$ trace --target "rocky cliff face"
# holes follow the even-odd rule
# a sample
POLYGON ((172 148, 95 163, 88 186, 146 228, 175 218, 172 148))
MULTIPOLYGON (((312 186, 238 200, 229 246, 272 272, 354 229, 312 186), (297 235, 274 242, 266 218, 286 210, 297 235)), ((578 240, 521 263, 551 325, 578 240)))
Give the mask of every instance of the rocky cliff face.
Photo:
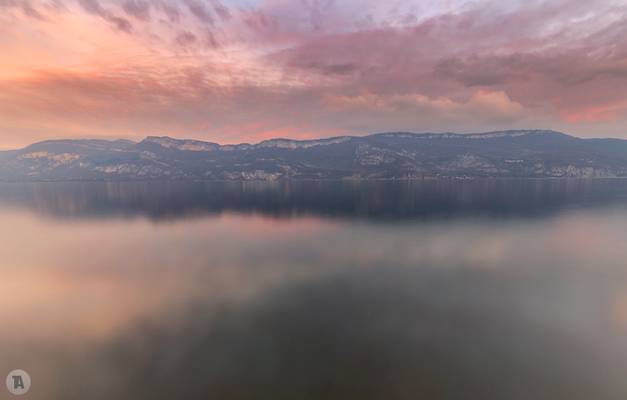
POLYGON ((274 139, 255 144, 221 145, 214 143, 165 137, 149 137, 138 143, 127 141, 68 140, 41 142, 16 151, 0 152, 0 180, 9 181, 36 180, 40 181, 71 180, 203 179, 232 180, 325 179, 397 179, 451 177, 458 178, 491 177, 567 177, 590 178, 627 177, 627 141, 612 139, 582 139, 551 131, 524 131, 518 130, 464 135, 450 133, 442 134, 386 133, 360 137, 340 137, 327 139, 300 141, 285 139, 274 139))

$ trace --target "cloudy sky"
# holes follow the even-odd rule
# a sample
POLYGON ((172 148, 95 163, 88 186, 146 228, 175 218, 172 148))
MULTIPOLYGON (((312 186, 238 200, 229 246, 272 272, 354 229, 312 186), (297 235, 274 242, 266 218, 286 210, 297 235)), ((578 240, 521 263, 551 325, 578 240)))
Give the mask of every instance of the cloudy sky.
POLYGON ((222 143, 254 142, 270 137, 306 138, 400 130, 472 132, 508 128, 551 128, 586 137, 627 137, 627 0, 529 0, 519 1, 403 0, 0 0, 0 148, 12 148, 42 139, 86 137, 138 139, 150 134, 211 140, 222 143))

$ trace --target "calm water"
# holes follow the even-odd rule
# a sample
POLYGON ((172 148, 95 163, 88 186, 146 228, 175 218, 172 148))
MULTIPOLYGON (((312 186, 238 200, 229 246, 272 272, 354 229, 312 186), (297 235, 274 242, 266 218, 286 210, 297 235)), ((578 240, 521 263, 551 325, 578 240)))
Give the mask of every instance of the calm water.
POLYGON ((142 183, 0 184, 0 372, 20 368, 29 371, 34 385, 24 399, 189 399, 360 399, 445 399, 598 400, 627 398, 627 181, 483 181, 264 184, 142 183))

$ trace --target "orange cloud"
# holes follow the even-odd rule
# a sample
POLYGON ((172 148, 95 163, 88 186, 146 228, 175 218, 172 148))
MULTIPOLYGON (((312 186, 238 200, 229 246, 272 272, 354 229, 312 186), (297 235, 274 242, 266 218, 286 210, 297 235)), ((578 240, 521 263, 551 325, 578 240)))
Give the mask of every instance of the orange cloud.
POLYGON ((625 101, 620 101, 615 103, 588 107, 583 109, 573 110, 567 110, 562 113, 562 118, 566 121, 573 124, 584 122, 595 122, 616 121, 622 113, 627 112, 627 100, 625 101))
POLYGON ((10 147, 52 137, 123 137, 136 139, 149 134, 185 136, 224 142, 253 141, 275 135, 301 137, 350 133, 361 134, 384 130, 474 131, 507 128, 547 127, 587 133, 625 135, 627 91, 627 44, 617 39, 627 35, 627 9, 616 7, 611 0, 540 2, 503 8, 487 3, 460 8, 453 3, 409 1, 395 8, 374 0, 335 2, 297 2, 281 0, 260 0, 245 6, 228 1, 171 1, 129 2, 118 0, 0 1, 0 147, 10 147), (423 13, 415 13, 418 2, 423 13))
POLYGON ((380 95, 372 93, 365 93, 355 96, 327 96, 326 101, 329 106, 337 112, 367 113, 376 118, 384 118, 386 123, 394 124, 394 120, 398 121, 413 120, 415 124, 427 115, 432 119, 442 122, 468 119, 472 117, 478 120, 496 120, 514 121, 522 116, 524 109, 522 105, 510 99, 506 93, 501 91, 494 92, 479 90, 471 95, 466 101, 457 101, 442 96, 434 98, 418 94, 392 95, 380 95))

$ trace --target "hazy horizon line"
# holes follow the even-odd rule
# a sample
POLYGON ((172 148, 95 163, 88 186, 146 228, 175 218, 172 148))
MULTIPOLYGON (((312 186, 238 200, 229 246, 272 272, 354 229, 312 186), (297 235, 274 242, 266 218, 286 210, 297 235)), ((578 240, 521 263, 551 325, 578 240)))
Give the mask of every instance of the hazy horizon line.
POLYGON ((278 140, 284 140, 294 142, 307 142, 323 140, 330 140, 342 138, 360 138, 379 135, 390 134, 434 135, 458 135, 463 136, 484 135, 498 133, 527 132, 547 132, 556 133, 583 140, 602 140, 606 139, 615 140, 627 140, 627 139, 618 137, 582 137, 552 129, 532 128, 534 129, 510 129, 490 130, 478 132, 466 132, 444 131, 437 132, 431 131, 417 131, 396 130, 382 131, 371 133, 366 133, 361 135, 351 134, 343 135, 323 136, 315 138, 304 139, 302 138, 298 139, 278 136, 266 139, 256 142, 242 142, 222 143, 205 139, 199 139, 190 137, 163 135, 148 135, 140 140, 127 139, 122 137, 118 138, 110 137, 85 137, 65 138, 61 137, 42 140, 30 143, 20 147, 4 148, 0 145, 0 152, 7 151, 18 151, 39 144, 53 142, 76 142, 80 141, 127 142, 137 144, 150 138, 164 138, 183 141, 192 141, 219 145, 220 146, 228 146, 249 145, 254 146, 271 141, 278 140))

